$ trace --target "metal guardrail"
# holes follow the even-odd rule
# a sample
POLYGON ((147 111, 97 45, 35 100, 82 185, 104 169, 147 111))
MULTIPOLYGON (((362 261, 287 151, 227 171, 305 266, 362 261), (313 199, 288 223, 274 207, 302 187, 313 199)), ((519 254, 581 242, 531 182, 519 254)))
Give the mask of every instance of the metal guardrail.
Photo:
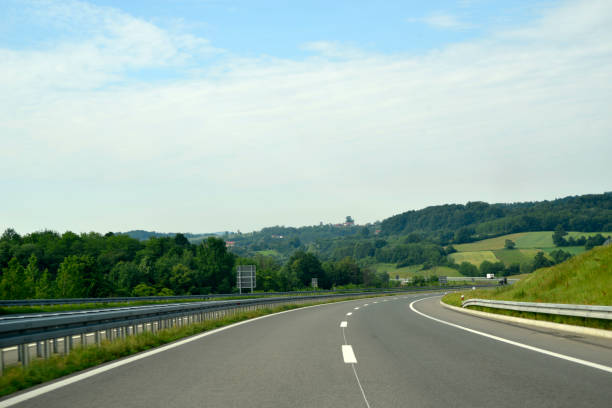
POLYGON ((5 352, 17 353, 14 361, 27 366, 32 358, 30 349, 35 348, 36 357, 47 358, 53 354, 68 354, 75 345, 86 346, 91 342, 90 337, 97 345, 103 340, 112 340, 147 331, 155 332, 167 328, 217 319, 243 311, 289 304, 307 303, 315 300, 338 299, 356 296, 366 296, 374 293, 385 294, 417 293, 423 291, 459 289, 463 286, 416 287, 411 290, 359 291, 325 294, 308 292, 310 296, 265 297, 261 298, 163 304, 49 313, 39 313, 20 315, 5 315, 0 317, 0 374, 6 364, 5 352))
MULTIPOLYGON (((188 300, 206 300, 210 299, 242 297, 246 298, 255 296, 260 297, 269 296, 267 297, 297 295, 318 295, 326 293, 355 293, 356 289, 341 289, 337 290, 321 290, 282 292, 266 292, 217 294, 195 295, 173 296, 154 296, 132 297, 85 298, 42 299, 0 300, 0 307, 17 306, 32 306, 55 305, 98 303, 123 303, 143 301, 165 301, 188 300)), ((358 290, 360 292, 380 292, 379 288, 366 288, 358 290)))
POLYGON ((549 314, 590 318, 607 319, 612 320, 612 306, 579 305, 571 304, 538 303, 524 302, 505 301, 482 299, 469 299, 462 302, 462 307, 477 306, 508 310, 540 313, 549 314))

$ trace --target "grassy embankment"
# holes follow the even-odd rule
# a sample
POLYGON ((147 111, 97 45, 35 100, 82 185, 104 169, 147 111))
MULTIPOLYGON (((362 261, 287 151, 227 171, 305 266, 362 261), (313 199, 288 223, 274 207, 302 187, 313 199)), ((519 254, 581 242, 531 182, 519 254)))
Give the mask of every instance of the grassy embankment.
MULTIPOLYGON (((455 306, 461 306, 460 295, 464 295, 466 300, 472 298, 532 302, 596 305, 605 305, 612 306, 612 246, 595 248, 590 251, 572 258, 565 262, 552 267, 540 269, 524 277, 518 282, 512 285, 490 289, 484 289, 450 294, 444 297, 442 301, 455 306)), ((472 309, 515 316, 597 328, 612 329, 612 321, 605 320, 509 311, 477 307, 472 309)))
POLYGON ((36 359, 26 368, 16 365, 5 368, 4 376, 0 376, 0 397, 20 390, 98 365, 157 347, 180 339, 241 321, 279 312, 318 304, 331 303, 368 297, 383 296, 389 296, 385 295, 368 295, 306 303, 299 305, 286 305, 253 311, 245 312, 219 319, 178 327, 161 330, 156 333, 147 332, 112 341, 103 341, 100 346, 93 345, 72 350, 68 355, 55 355, 48 359, 36 359))

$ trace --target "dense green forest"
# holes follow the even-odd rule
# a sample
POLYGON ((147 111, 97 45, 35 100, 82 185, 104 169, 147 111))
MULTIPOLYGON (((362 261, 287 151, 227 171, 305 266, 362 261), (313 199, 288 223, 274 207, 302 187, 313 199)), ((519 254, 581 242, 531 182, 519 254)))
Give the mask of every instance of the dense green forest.
POLYGON ((572 255, 562 249, 567 246, 584 245, 586 249, 602 244, 605 239, 602 235, 566 238, 566 230, 583 231, 612 231, 612 192, 598 195, 587 195, 534 203, 490 204, 479 202, 428 207, 422 210, 406 212, 372 224, 357 226, 349 216, 344 223, 309 226, 297 228, 276 226, 249 233, 197 234, 161 233, 138 230, 127 233, 87 233, 78 235, 69 231, 62 234, 52 231, 38 231, 23 236, 8 228, 0 238, 0 298, 16 298, 89 297, 224 293, 235 291, 235 266, 241 264, 257 264, 258 290, 284 291, 308 287, 312 277, 318 278, 320 288, 349 285, 380 286, 392 285, 386 272, 379 273, 374 266, 380 262, 399 266, 419 265, 424 269, 439 266, 452 267, 467 277, 493 273, 506 276, 565 261, 572 255), (523 265, 484 261, 479 267, 466 262, 457 265, 448 255, 455 252, 454 245, 515 232, 554 230, 553 241, 559 249, 547 255, 539 254, 529 264, 523 265))
POLYGON ((105 235, 90 233, 78 235, 71 232, 61 234, 51 231, 33 232, 22 237, 12 229, 7 229, 0 238, 0 297, 6 299, 129 296, 172 295, 218 293, 230 293, 235 291, 235 265, 240 264, 256 264, 258 268, 258 290, 288 291, 308 287, 313 277, 318 278, 320 287, 329 288, 333 286, 350 285, 382 286, 388 284, 388 275, 375 273, 367 269, 361 268, 350 259, 323 263, 313 254, 296 250, 284 265, 269 257, 257 256, 252 259, 240 258, 228 251, 222 239, 211 237, 197 245, 190 243, 183 234, 140 241, 125 235, 109 233, 105 235))
POLYGON ((456 204, 428 207, 422 210, 406 212, 384 220, 381 225, 382 233, 386 235, 397 234, 405 234, 416 231, 434 235, 441 243, 463 243, 492 236, 520 232, 554 230, 559 225, 566 230, 590 232, 591 231, 612 231, 612 192, 602 194, 568 197, 551 201, 515 203, 511 204, 488 204, 484 202, 471 202, 464 205, 456 204))

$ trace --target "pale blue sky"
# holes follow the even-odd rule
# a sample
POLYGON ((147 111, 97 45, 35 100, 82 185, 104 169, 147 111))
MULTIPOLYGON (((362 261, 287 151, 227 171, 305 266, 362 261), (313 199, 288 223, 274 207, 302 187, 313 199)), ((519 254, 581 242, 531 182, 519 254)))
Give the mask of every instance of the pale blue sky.
POLYGON ((148 1, 4 1, 0 3, 0 229, 12 227, 23 233, 46 228, 81 232, 138 229, 199 232, 240 229, 247 231, 271 225, 306 225, 338 221, 350 214, 360 223, 372 222, 400 212, 436 204, 480 200, 492 202, 538 200, 611 190, 612 122, 609 111, 612 101, 612 3, 605 0, 571 1, 352 1, 266 2, 206 0, 148 1))

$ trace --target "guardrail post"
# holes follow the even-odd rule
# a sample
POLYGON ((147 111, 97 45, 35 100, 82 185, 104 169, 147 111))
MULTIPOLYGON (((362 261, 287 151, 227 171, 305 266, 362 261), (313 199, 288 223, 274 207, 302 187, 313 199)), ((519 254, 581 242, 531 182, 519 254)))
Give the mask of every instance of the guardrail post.
POLYGON ((52 352, 55 354, 59 353, 58 352, 58 339, 56 338, 55 337, 52 341, 53 347, 52 352))
POLYGON ((22 363, 23 367, 27 367, 28 366, 30 361, 29 344, 24 344, 19 346, 21 348, 22 352, 22 363))
POLYGON ((50 355, 50 340, 44 340, 43 349, 43 355, 44 359, 48 359, 50 355))
POLYGON ((0 350, 0 375, 3 375, 4 371, 4 367, 5 363, 4 358, 4 351, 1 347, 0 350))
POLYGON ((80 336, 80 346, 82 347, 86 346, 86 335, 85 333, 81 333, 80 336))
POLYGON ((94 334, 95 343, 98 347, 100 344, 100 333, 97 329, 94 334))
POLYGON ((41 341, 37 341, 36 344, 36 357, 43 357, 42 346, 41 341))

